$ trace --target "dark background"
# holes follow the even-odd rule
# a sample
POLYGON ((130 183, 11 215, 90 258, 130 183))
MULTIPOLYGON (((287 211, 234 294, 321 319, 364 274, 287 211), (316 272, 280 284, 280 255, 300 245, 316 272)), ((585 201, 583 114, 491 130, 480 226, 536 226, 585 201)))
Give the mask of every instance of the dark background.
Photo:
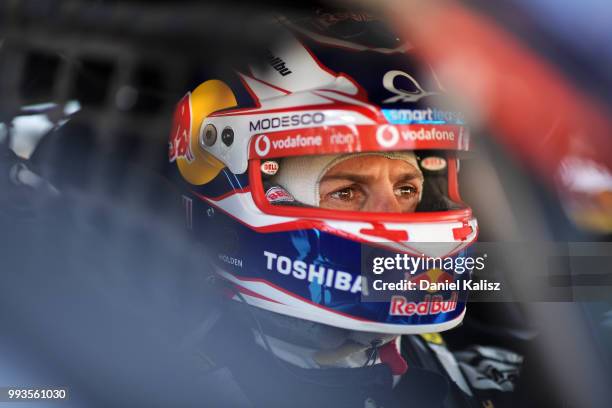
MULTIPOLYGON (((217 300, 207 281, 203 253, 185 236, 181 225, 179 195, 163 176, 167 155, 167 138, 175 102, 204 78, 253 60, 274 38, 273 32, 260 28, 257 17, 272 10, 295 14, 321 4, 312 2, 241 2, 31 1, 7 1, 0 4, 0 135, 0 355, 0 385, 69 385, 73 406, 191 406, 221 398, 197 382, 205 363, 189 341, 217 300), (15 181, 14 168, 22 163, 55 187, 39 181, 34 186, 15 181), (23 117, 37 117, 48 126, 42 130, 18 123, 23 117), (66 107, 77 100, 81 109, 67 120, 66 107)), ((530 356, 525 373, 540 380, 528 385, 536 401, 543 388, 549 398, 576 406, 605 406, 609 384, 610 306, 606 301, 556 304, 474 303, 463 326, 448 333, 449 344, 457 349, 474 343, 502 345, 530 356)), ((554 189, 536 177, 497 141, 493 129, 479 129, 475 136, 477 156, 461 165, 462 198, 472 205, 481 225, 481 241, 560 241, 609 242, 609 236, 578 228, 568 218, 554 189)), ((593 52, 591 47, 573 43, 541 22, 541 14, 519 2, 472 1, 463 3, 513 33, 546 60, 552 61, 575 85, 608 107, 611 102, 610 54, 593 52)), ((507 277, 530 266, 510 253, 498 272, 507 277)))

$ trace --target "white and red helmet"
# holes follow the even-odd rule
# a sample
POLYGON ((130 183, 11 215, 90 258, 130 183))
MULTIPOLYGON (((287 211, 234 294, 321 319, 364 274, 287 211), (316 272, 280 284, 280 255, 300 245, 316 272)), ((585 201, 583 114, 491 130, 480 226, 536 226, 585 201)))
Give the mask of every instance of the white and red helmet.
MULTIPOLYGON (((457 182, 458 152, 469 150, 469 134, 460 113, 436 108, 433 104, 442 97, 442 89, 429 69, 424 73, 398 39, 381 31, 380 24, 358 14, 345 14, 331 20, 323 14, 297 24, 285 20, 285 36, 267 53, 264 64, 253 65, 227 78, 207 80, 182 98, 177 107, 169 147, 169 161, 183 191, 189 227, 204 242, 215 269, 247 303, 266 310, 345 329, 382 333, 422 333, 450 329, 462 321, 467 296, 459 291, 410 293, 401 301, 365 301, 363 295, 362 252, 368 247, 387 254, 406 253, 413 256, 462 257, 477 235, 477 223, 469 207, 461 201, 457 182), (283 161, 301 157, 302 163, 329 162, 349 154, 399 155, 415 161, 425 178, 421 201, 414 213, 388 213, 329 210, 297 197, 282 183, 283 161), (446 307, 424 312, 417 306, 432 299, 435 295, 446 307), (332 159, 319 160, 322 155, 332 159)), ((433 268, 416 271, 413 280, 455 281, 468 275, 433 268)))

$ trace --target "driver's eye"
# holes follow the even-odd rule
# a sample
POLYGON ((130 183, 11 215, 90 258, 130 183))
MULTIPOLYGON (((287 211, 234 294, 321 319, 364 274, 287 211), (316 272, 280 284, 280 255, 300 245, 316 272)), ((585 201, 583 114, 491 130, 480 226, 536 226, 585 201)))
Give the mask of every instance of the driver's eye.
POLYGON ((339 200, 345 201, 349 201, 355 198, 356 193, 355 192, 354 188, 350 187, 346 187, 331 193, 329 196, 332 198, 339 200))
POLYGON ((415 187, 411 185, 404 185, 406 186, 402 186, 395 189, 395 195, 400 196, 408 197, 416 195, 418 193, 418 189, 415 187))

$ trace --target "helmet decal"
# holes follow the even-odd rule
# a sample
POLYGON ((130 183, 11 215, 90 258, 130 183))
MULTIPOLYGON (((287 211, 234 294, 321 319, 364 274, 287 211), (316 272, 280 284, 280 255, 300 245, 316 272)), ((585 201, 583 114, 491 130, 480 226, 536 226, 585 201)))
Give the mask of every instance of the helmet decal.
POLYGON ((187 93, 179 102, 175 110, 169 144, 169 161, 174 162, 179 158, 183 158, 190 162, 192 162, 194 158, 190 144, 191 122, 191 114, 190 93, 187 93))
MULTIPOLYGON (((224 82, 217 80, 208 80, 197 87, 193 92, 189 93, 182 98, 177 107, 171 135, 170 150, 169 158, 171 162, 175 161, 183 178, 193 185, 201 185, 209 182, 216 177, 225 166, 215 157, 201 148, 199 142, 200 125, 207 116, 216 111, 227 108, 236 106, 237 102, 233 92, 224 82)), ((219 134, 217 138, 221 139, 222 129, 215 129, 219 134)))

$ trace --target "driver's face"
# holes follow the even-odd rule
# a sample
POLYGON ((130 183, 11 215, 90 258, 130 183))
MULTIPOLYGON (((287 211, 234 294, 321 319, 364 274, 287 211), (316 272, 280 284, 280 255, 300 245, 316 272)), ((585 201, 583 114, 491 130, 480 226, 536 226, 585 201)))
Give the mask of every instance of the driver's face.
POLYGON ((320 207, 328 209, 371 212, 389 212, 398 213, 415 211, 423 185, 423 178, 421 172, 406 161, 398 159, 391 159, 380 156, 363 156, 346 160, 328 170, 321 180, 319 187, 320 207))

